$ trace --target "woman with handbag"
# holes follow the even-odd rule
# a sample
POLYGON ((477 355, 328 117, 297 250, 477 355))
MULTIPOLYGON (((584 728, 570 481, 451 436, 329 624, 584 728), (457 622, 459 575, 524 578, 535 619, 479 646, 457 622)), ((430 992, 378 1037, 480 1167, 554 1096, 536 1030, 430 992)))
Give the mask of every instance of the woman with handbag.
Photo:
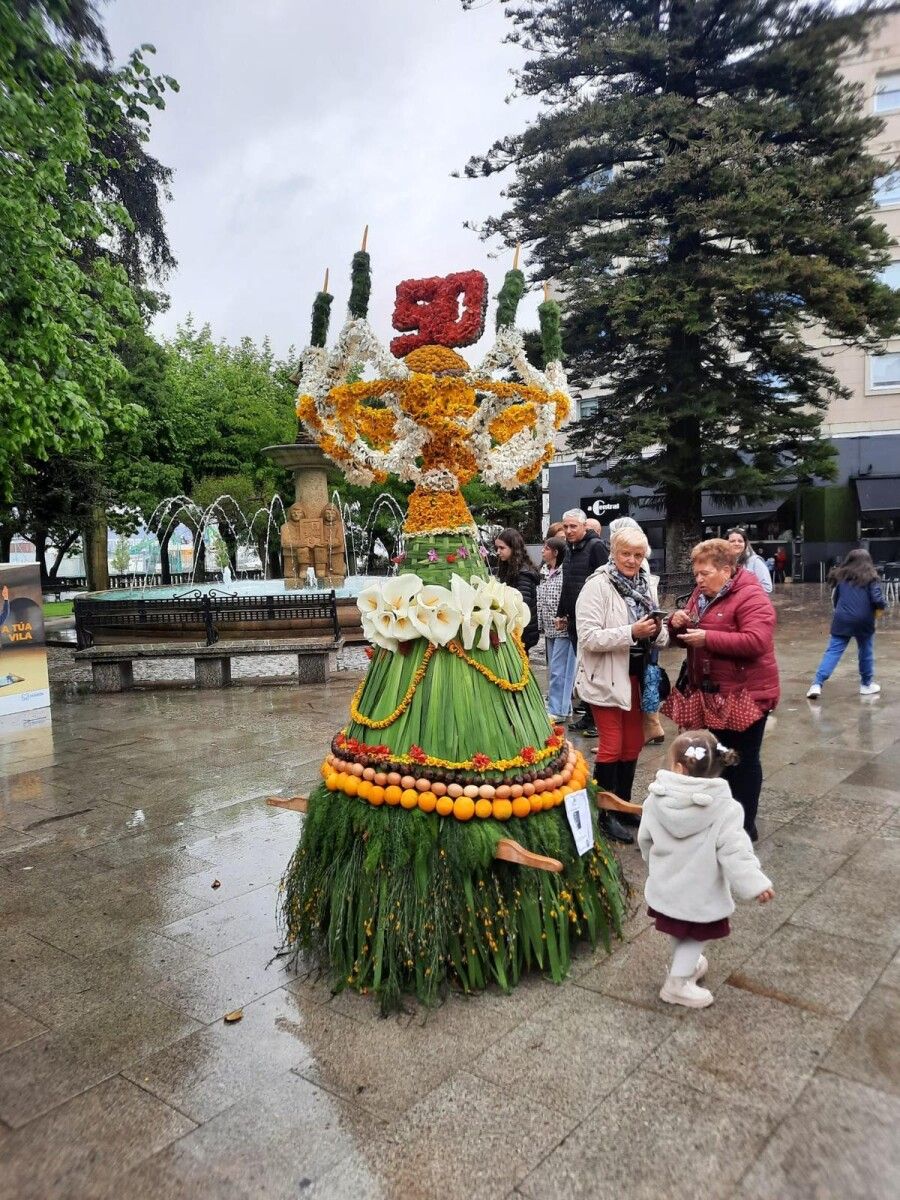
MULTIPOLYGON (((600 787, 630 802, 637 760, 644 743, 641 697, 643 680, 653 645, 667 645, 668 635, 658 610, 656 582, 643 565, 650 547, 641 528, 625 527, 611 535, 610 561, 589 576, 575 604, 578 645, 576 688, 580 697, 590 705, 599 739, 594 777, 600 787)), ((630 844, 634 839, 628 825, 638 825, 637 819, 604 811, 600 818, 601 827, 612 839, 630 844)))
POLYGON ((669 618, 669 633, 687 649, 687 662, 678 683, 661 710, 683 729, 708 728, 716 733, 721 743, 739 753, 741 761, 723 774, 744 811, 744 826, 753 841, 757 840, 756 819, 762 780, 760 752, 768 714, 776 708, 781 693, 774 649, 775 609, 753 575, 735 561, 733 548, 724 539, 710 539, 695 546, 690 559, 697 586, 684 607, 669 618))

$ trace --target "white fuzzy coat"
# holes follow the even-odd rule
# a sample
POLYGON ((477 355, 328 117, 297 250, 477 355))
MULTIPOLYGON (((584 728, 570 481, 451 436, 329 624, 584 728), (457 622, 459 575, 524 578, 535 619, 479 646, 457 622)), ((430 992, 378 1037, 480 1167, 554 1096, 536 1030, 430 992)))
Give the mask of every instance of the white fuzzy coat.
POLYGON ((740 899, 752 899, 773 885, 761 869, 749 838, 743 828, 743 810, 724 779, 700 779, 660 769, 644 803, 638 838, 639 849, 650 867, 644 895, 654 910, 674 918, 697 922, 712 922, 731 915, 735 907, 732 892, 740 899))

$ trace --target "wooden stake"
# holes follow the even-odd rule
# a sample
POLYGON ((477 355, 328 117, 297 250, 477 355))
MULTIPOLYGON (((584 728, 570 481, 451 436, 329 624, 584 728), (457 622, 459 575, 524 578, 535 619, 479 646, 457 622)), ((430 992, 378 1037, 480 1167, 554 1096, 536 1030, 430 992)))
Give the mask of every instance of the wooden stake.
POLYGON ((501 839, 497 844, 494 855, 495 859, 506 861, 535 869, 545 870, 554 873, 560 873, 564 869, 561 861, 553 858, 535 854, 527 850, 519 843, 512 839, 501 839))
POLYGON ((323 287, 322 289, 323 293, 328 293, 329 275, 329 270, 326 268, 324 279, 323 287))
POLYGON ((597 796, 597 803, 599 808, 606 810, 627 813, 640 817, 642 813, 642 805, 626 802, 613 793, 606 791, 598 791, 597 796))
POLYGON ((521 247, 521 243, 517 242, 514 253, 512 268, 514 271, 518 269, 520 252, 521 247))
POLYGON ((367 248, 367 241, 369 229, 368 223, 364 229, 362 240, 361 250, 365 252, 367 248))
POLYGON ((550 298, 550 281, 545 281, 543 287, 544 300, 546 303, 550 298))
POLYGON ((299 795, 287 798, 275 796, 268 797, 266 801, 267 805, 283 809, 304 813, 308 812, 308 798, 299 795))

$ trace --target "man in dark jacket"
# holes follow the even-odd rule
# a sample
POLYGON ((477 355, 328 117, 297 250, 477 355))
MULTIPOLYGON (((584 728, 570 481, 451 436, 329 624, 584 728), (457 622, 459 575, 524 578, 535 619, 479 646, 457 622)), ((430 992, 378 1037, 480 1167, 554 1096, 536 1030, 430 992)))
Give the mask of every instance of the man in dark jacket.
MULTIPOLYGON (((577 651, 577 632, 575 614, 577 600, 587 578, 599 567, 605 564, 609 558, 608 549, 598 533, 588 527, 586 514, 581 509, 571 509, 562 515, 563 532, 567 542, 567 548, 563 566, 563 579, 557 615, 557 628, 568 633, 573 646, 577 651)), ((589 736, 596 736, 596 731, 590 711, 586 711, 573 729, 589 736)))

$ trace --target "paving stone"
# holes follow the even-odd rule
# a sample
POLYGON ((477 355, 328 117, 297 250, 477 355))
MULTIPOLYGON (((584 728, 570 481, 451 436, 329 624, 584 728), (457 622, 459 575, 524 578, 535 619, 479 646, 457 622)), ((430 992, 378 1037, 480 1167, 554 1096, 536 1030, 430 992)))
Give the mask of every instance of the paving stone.
POLYGON ((832 1047, 823 1064, 825 1068, 838 1074, 900 1097, 900 991, 882 984, 872 989, 863 1001, 832 1047))
POLYGON ((432 1200, 436 1195, 446 1200, 490 1200, 511 1190, 567 1134, 573 1123, 548 1106, 540 1105, 460 1070, 416 1104, 385 1138, 378 1139, 318 1181, 309 1192, 317 1200, 381 1195, 406 1200, 432 1200))
POLYGON ((646 1063, 650 1070, 721 1098, 726 1102, 755 1107, 773 1119, 786 1113, 822 1060, 842 1027, 842 1021, 734 988, 725 987, 711 1008, 692 1011, 692 1020, 684 1021, 646 1063))
MULTIPOLYGON (((289 979, 280 960, 273 961, 277 948, 277 935, 272 931, 213 956, 198 961, 195 952, 179 946, 192 961, 181 970, 169 974, 152 988, 150 994, 158 1000, 205 1024, 218 1020, 226 1013, 242 1007, 261 997, 282 987, 289 979)), ((373 1008, 369 1000, 365 1007, 373 1008)))
POLYGON ((598 1107, 518 1185, 519 1193, 535 1200, 657 1200, 661 1197, 724 1200, 732 1194, 735 1183, 764 1144, 770 1127, 763 1114, 643 1069, 634 1074, 598 1107))
POLYGON ((0 1053, 45 1031, 45 1027, 26 1013, 4 1001, 0 1000, 0 1053))
POLYGON ((57 1030, 36 1036, 0 1055, 0 1118, 15 1129, 120 1071, 129 1064, 186 1035, 196 1028, 195 1022, 152 1000, 134 996, 128 1004, 81 1015, 75 1000, 71 1021, 57 1030))
POLYGON ((341 1161, 361 1159, 360 1146, 379 1135, 381 1124, 369 1115, 316 1087, 296 1074, 279 1072, 273 1068, 266 1083, 145 1163, 123 1180, 119 1189, 111 1188, 108 1195, 116 1200, 126 1197, 196 1197, 290 1200, 310 1195, 317 1182, 341 1161))
POLYGON ((117 1077, 97 1085, 16 1131, 2 1143, 2 1178, 0 1194, 22 1200, 44 1200, 55 1195, 75 1200, 108 1186, 122 1198, 130 1193, 120 1190, 122 1174, 194 1128, 193 1122, 125 1080, 117 1077))
POLYGON ((900 1193, 900 1139, 896 1136, 900 1123, 900 1100, 823 1071, 812 1080, 794 1109, 775 1133, 735 1194, 736 1200, 892 1200, 900 1193))
POLYGON ((849 1019, 872 988, 890 958, 889 949, 787 923, 779 928, 754 954, 729 976, 728 982, 733 986, 817 1012, 849 1019))

